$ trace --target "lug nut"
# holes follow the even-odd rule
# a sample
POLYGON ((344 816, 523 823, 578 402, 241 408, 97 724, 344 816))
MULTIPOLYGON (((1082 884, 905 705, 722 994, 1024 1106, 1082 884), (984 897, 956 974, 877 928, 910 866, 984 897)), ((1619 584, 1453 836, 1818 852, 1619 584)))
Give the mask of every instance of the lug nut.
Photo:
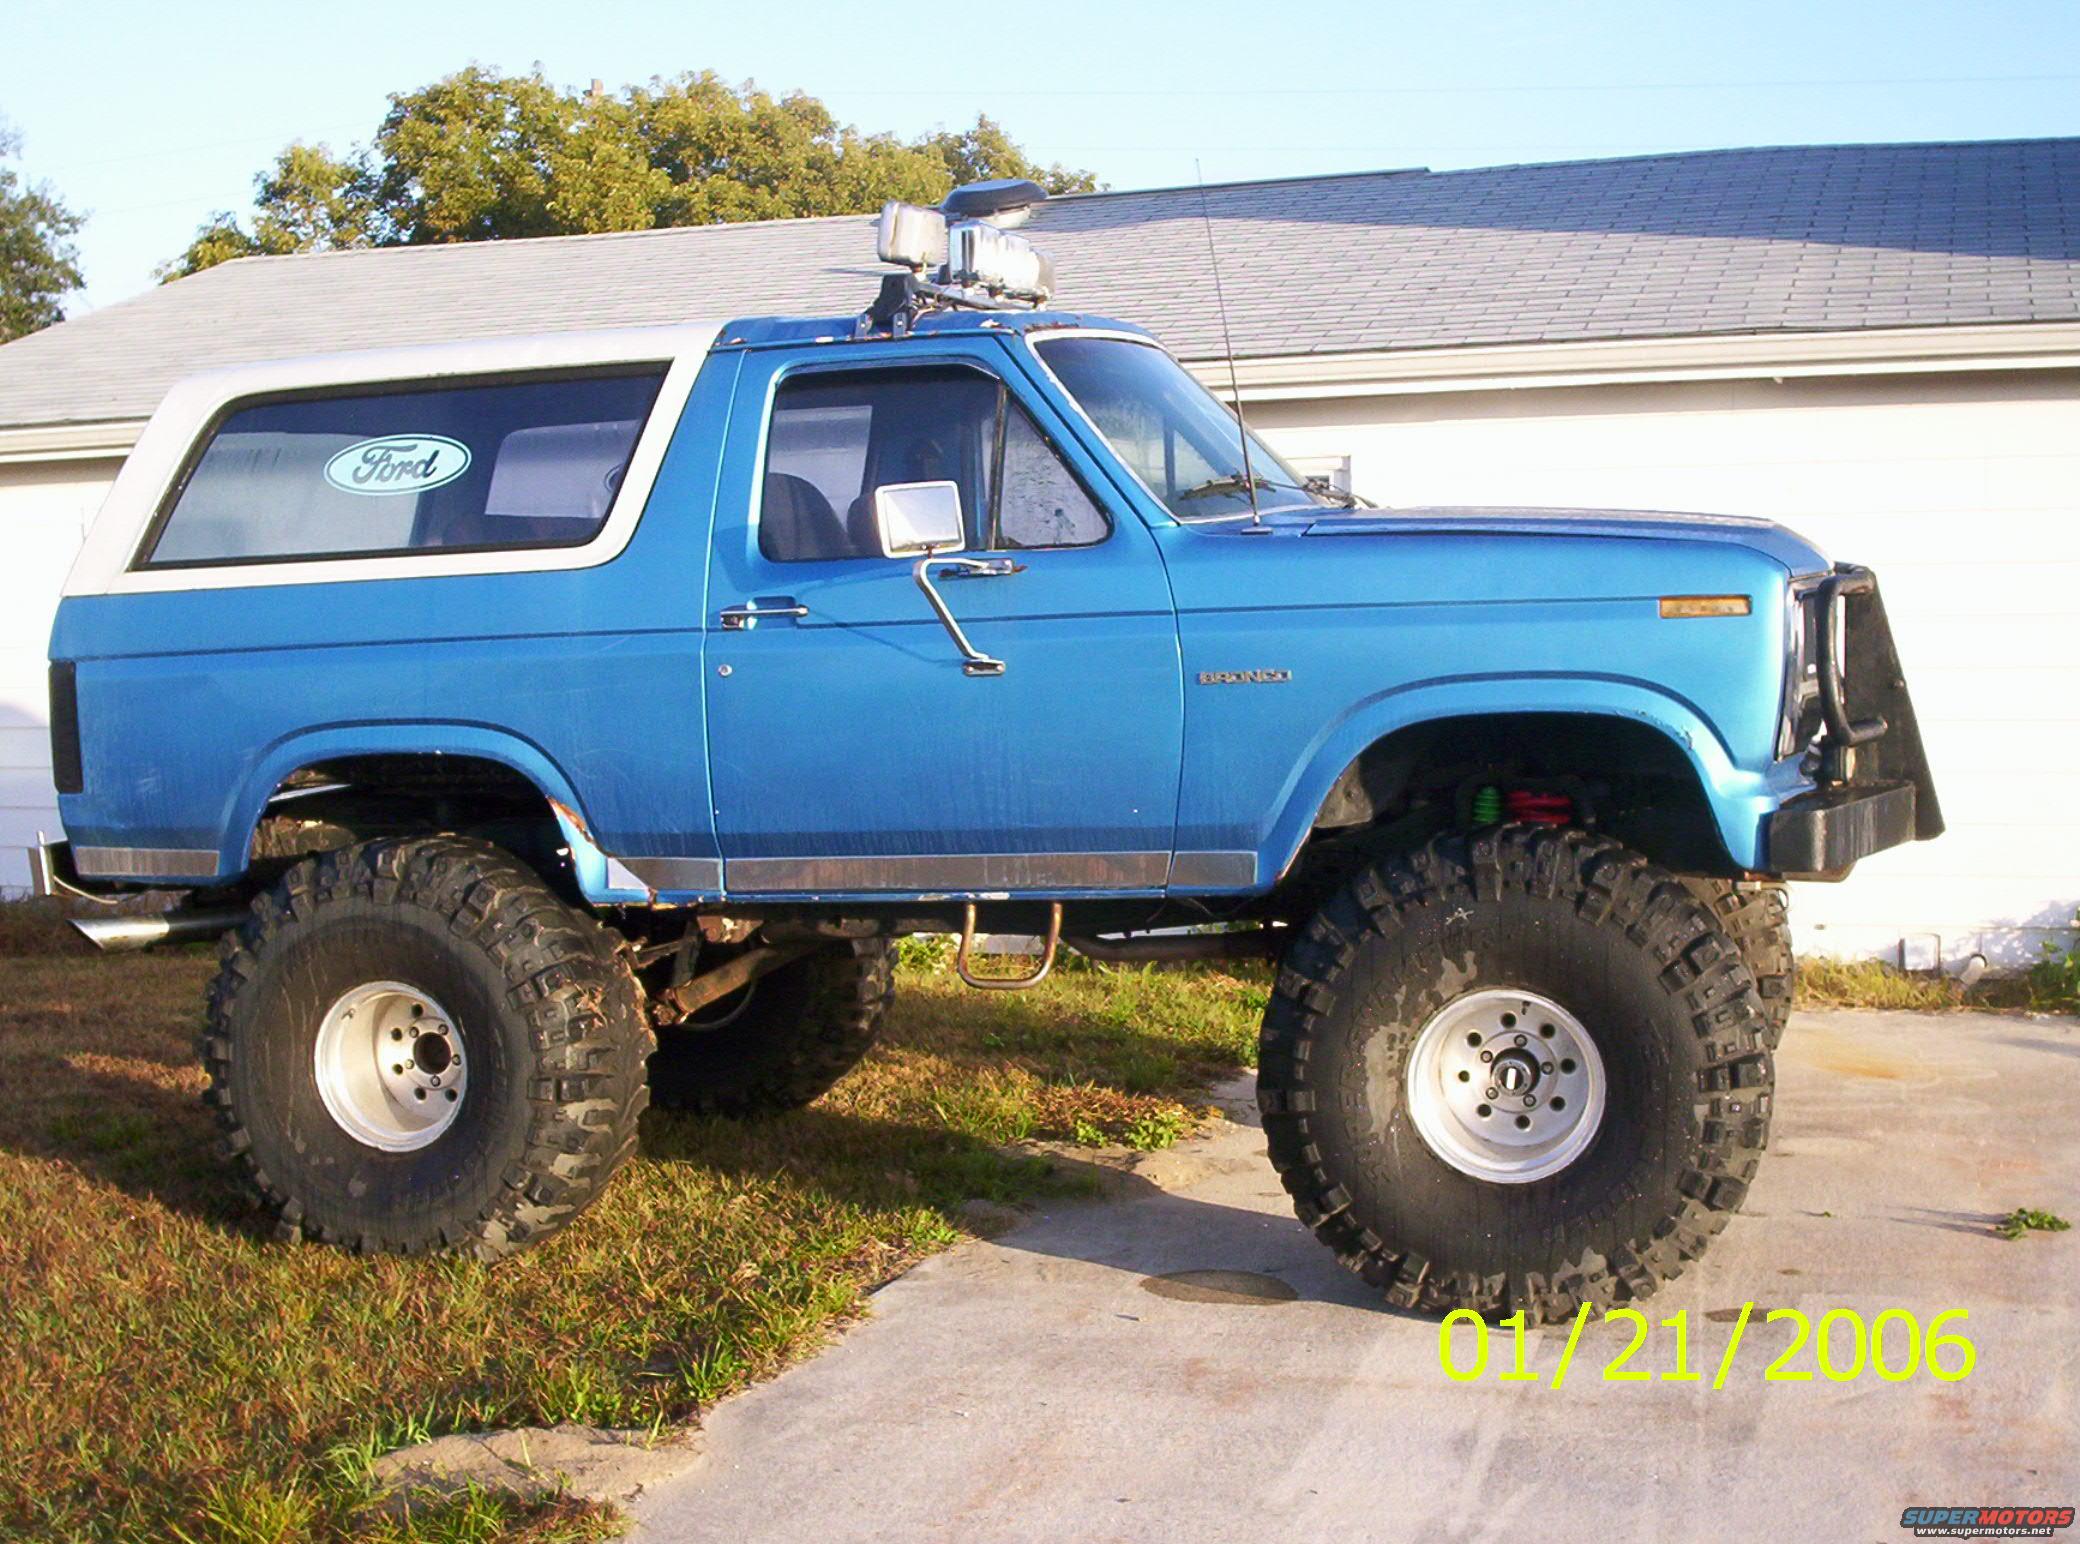
POLYGON ((1519 1047, 1527 1045, 1527 1037, 1521 1034, 1514 1036, 1514 1044, 1519 1047))
POLYGON ((1480 1058, 1483 1063, 1492 1062, 1493 1058, 1493 1052, 1484 1050, 1481 1054, 1480 1058))
POLYGON ((1546 1061, 1541 1064, 1542 1073, 1550 1075, 1555 1071, 1555 1064, 1551 1061, 1546 1061))
POLYGON ((1537 1101, 1534 1096, 1524 1096, 1523 1103, 1527 1109, 1536 1107, 1537 1101))
POLYGON ((1486 1097, 1491 1100, 1496 1099, 1499 1095, 1499 1088, 1490 1086, 1486 1091, 1486 1097))

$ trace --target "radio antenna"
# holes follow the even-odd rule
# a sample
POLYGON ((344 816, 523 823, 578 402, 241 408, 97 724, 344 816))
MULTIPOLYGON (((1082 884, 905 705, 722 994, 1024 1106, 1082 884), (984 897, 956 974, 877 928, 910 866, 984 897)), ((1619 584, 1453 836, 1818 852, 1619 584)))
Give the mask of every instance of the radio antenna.
POLYGON ((1201 162, 1195 157, 1195 170, 1221 329, 1231 392, 1231 408, 1237 420, 1240 440, 1243 478, 1250 506, 1250 530, 1265 530, 1258 505, 1258 484, 1253 472, 1249 433, 1240 396, 1235 359, 1220 272, 1216 245, 1201 162))

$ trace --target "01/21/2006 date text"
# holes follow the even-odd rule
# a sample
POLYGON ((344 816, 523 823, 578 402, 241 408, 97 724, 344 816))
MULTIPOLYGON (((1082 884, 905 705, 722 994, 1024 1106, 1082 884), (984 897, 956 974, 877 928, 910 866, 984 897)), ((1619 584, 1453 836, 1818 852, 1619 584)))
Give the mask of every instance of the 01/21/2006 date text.
MULTIPOLYGON (((1867 1322, 1853 1309, 1834 1309, 1814 1318, 1795 1308, 1767 1309, 1765 1323, 1789 1325, 1790 1341, 1761 1369, 1764 1382, 1851 1381, 1870 1374, 1885 1382, 1904 1382, 1922 1373, 1941 1382, 1961 1382, 1976 1366, 1976 1348, 1961 1330, 1969 1311, 1959 1308, 1938 1313, 1925 1326, 1908 1310, 1886 1309, 1867 1322)), ((1497 1322, 1494 1330, 1510 1332, 1498 1355, 1486 1319, 1474 1309, 1460 1309, 1448 1314, 1439 1326, 1439 1360, 1447 1379, 1470 1384, 1490 1375, 1503 1382, 1541 1383, 1560 1390, 1571 1369, 1593 1308, 1585 1302, 1574 1317, 1564 1348, 1550 1374, 1532 1370, 1525 1317, 1521 1310, 1497 1322)), ((1601 1322, 1630 1332, 1601 1366, 1600 1381, 1612 1383, 1703 1382, 1706 1376, 1693 1362, 1687 1309, 1657 1321, 1664 1337, 1652 1337, 1656 1322, 1634 1308, 1604 1309, 1601 1322), (1671 1356, 1641 1358, 1650 1338, 1672 1340, 1671 1356)), ((1756 1307, 1752 1301, 1742 1305, 1709 1383, 1715 1391, 1726 1386, 1756 1307)))

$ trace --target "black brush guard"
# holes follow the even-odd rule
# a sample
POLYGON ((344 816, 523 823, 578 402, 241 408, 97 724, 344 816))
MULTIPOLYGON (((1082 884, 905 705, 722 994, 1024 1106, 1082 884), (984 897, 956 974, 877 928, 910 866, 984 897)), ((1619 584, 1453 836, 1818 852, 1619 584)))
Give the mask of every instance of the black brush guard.
POLYGON ((1814 603, 1821 608, 1817 662, 1825 737, 1819 742, 1820 786, 1786 803, 1769 819, 1766 856, 1771 870, 1790 877, 1841 878, 1863 857, 1896 845, 1938 837, 1945 828, 1911 700, 1875 575, 1869 569, 1843 565, 1821 583, 1814 603), (1842 607, 1844 662, 1834 658, 1834 608, 1842 607))

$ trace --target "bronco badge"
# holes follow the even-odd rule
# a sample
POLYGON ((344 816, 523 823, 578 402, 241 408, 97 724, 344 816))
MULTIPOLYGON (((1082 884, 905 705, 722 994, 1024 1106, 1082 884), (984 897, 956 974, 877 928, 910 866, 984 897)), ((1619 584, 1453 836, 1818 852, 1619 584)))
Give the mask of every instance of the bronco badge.
POLYGON ((1198 674, 1198 683, 1206 685, 1235 684, 1273 684, 1291 682, 1291 671, 1283 669, 1259 669, 1236 671, 1203 671, 1198 674))

